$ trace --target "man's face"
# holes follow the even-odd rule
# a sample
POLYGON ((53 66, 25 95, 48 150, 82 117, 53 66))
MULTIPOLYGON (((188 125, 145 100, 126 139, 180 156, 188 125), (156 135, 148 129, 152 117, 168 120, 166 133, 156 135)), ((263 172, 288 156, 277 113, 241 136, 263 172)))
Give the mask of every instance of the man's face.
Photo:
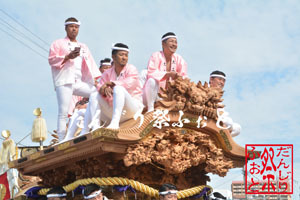
MULTIPOLYGON (((92 200, 103 200, 103 196, 102 191, 100 194, 93 198, 90 199, 92 200)), ((96 192, 98 191, 96 191, 90 194, 91 195, 92 195, 96 192)))
POLYGON ((225 84, 225 79, 224 79, 220 77, 210 77, 210 82, 209 80, 210 87, 218 88, 223 89, 225 84))
POLYGON ((120 50, 122 51, 117 51, 117 53, 113 55, 112 56, 113 60, 115 64, 120 64, 118 65, 125 66, 127 64, 128 60, 128 52, 126 51, 120 50))
POLYGON ((177 39, 175 38, 170 38, 162 42, 163 50, 164 52, 168 53, 172 53, 172 54, 176 52, 177 48, 177 39))
POLYGON ((99 69, 101 73, 104 73, 107 69, 111 68, 111 65, 104 65, 99 68, 99 69))
POLYGON ((66 26, 65 29, 67 33, 67 36, 71 39, 76 39, 77 36, 79 31, 79 25, 75 24, 70 24, 66 26))
POLYGON ((167 194, 169 195, 165 195, 161 196, 163 195, 160 196, 160 200, 177 200, 178 198, 177 199, 177 194, 167 194))

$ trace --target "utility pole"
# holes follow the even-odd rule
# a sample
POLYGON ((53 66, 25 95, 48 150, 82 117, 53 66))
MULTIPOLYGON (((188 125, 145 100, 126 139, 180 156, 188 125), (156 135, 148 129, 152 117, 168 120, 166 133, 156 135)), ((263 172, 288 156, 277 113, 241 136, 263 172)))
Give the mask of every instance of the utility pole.
POLYGON ((244 181, 245 197, 246 200, 249 198, 247 198, 246 189, 247 191, 246 184, 246 177, 245 172, 246 174, 245 168, 245 164, 242 170, 242 173, 244 181))

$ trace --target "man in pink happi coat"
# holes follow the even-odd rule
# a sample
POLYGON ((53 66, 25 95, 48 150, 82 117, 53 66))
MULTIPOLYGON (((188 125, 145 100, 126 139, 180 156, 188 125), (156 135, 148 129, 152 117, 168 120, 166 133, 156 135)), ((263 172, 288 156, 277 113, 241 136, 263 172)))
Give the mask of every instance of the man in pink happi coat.
POLYGON ((187 64, 181 56, 175 53, 177 49, 177 38, 175 34, 170 31, 162 36, 162 51, 157 52, 153 53, 149 60, 148 65, 147 80, 144 86, 143 91, 143 96, 144 104, 147 105, 148 112, 154 111, 154 102, 156 101, 158 92, 160 87, 165 88, 166 82, 168 80, 175 80, 178 76, 187 77, 187 64))
POLYGON ((89 97, 91 93, 97 91, 94 85, 95 79, 101 76, 99 69, 86 45, 77 41, 76 38, 78 34, 80 23, 76 18, 70 17, 65 22, 65 28, 67 35, 64 39, 58 39, 51 44, 48 60, 52 70, 52 75, 58 103, 58 114, 57 133, 60 141, 64 138, 65 134, 69 107, 72 100, 72 95, 75 95, 85 97, 89 97))
POLYGON ((90 131, 90 129, 94 130, 100 127, 100 121, 104 122, 104 127, 110 122, 107 128, 115 129, 119 129, 119 123, 134 117, 136 113, 142 112, 143 107, 142 100, 142 92, 137 69, 132 65, 127 63, 128 61, 128 57, 129 49, 127 45, 121 43, 117 43, 112 48, 112 54, 113 64, 111 68, 105 71, 101 77, 99 85, 98 84, 99 91, 91 94, 84 121, 84 127, 81 133, 82 135, 90 131))
MULTIPOLYGON (((220 128, 225 129, 229 129, 230 133, 231 131, 231 136, 234 137, 240 134, 241 130, 241 125, 233 121, 228 112, 223 108, 218 108, 217 111, 218 116, 217 125, 220 128), (224 123, 223 124, 223 126, 220 125, 220 122, 224 123)), ((211 88, 217 88, 221 90, 224 88, 226 80, 226 76, 224 72, 218 70, 214 70, 216 71, 211 72, 209 80, 209 84, 211 88)))

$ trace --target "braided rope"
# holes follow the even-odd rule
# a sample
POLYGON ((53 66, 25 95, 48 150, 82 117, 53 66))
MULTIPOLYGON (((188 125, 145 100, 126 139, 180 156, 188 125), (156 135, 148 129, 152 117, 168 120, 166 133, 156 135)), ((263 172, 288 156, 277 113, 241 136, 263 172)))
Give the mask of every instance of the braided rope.
MULTIPOLYGON (((144 193, 152 197, 158 197, 159 193, 157 189, 155 189, 137 181, 130 179, 118 177, 113 177, 103 178, 97 177, 99 178, 91 178, 81 179, 74 182, 63 187, 66 192, 70 192, 76 188, 80 185, 87 185, 91 183, 94 183, 100 186, 109 186, 120 185, 124 186, 129 185, 136 190, 144 193)), ((189 197, 199 193, 206 187, 210 188, 209 194, 212 190, 211 186, 201 185, 203 186, 199 186, 179 191, 177 194, 178 199, 189 197)), ((38 193, 40 195, 46 195, 50 188, 43 188, 45 189, 41 189, 38 193)))

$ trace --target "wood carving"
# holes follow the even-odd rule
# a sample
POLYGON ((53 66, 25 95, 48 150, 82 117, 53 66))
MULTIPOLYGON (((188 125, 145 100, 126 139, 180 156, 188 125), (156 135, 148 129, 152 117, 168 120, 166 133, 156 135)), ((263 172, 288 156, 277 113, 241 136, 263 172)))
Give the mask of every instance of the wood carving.
POLYGON ((156 103, 162 107, 166 108, 170 110, 177 111, 181 110, 185 112, 193 113, 199 115, 204 115, 208 117, 213 119, 217 119, 217 114, 216 109, 225 107, 221 104, 219 104, 223 101, 222 97, 223 91, 217 88, 210 88, 206 82, 205 82, 203 86, 200 80, 197 85, 193 82, 189 81, 191 80, 187 78, 178 77, 175 81, 171 81, 167 82, 167 86, 166 89, 161 88, 159 95, 162 99, 156 103))
POLYGON ((181 129, 176 129, 167 129, 163 132, 155 132, 145 140, 143 140, 136 144, 129 147, 127 153, 124 158, 125 167, 126 166, 156 163, 164 169, 166 173, 173 174, 178 174, 183 173, 188 169, 192 167, 204 164, 204 170, 208 173, 218 174, 220 176, 225 176, 229 169, 233 168, 233 164, 232 161, 224 156, 222 149, 218 148, 213 140, 207 134, 190 130, 186 130, 182 133, 181 129))

